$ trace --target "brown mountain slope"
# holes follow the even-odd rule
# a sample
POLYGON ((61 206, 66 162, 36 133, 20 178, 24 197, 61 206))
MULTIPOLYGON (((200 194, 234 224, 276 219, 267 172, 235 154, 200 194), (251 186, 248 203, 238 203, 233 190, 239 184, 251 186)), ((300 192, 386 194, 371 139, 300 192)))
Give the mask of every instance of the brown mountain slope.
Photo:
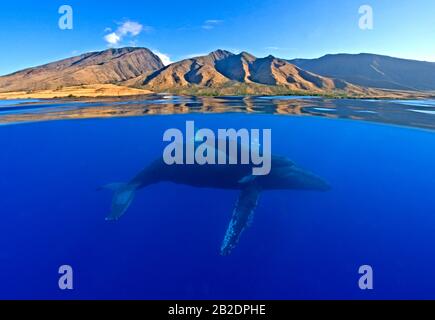
POLYGON ((69 86, 56 89, 38 90, 30 91, 4 92, 0 92, 0 100, 21 99, 51 99, 55 98, 92 97, 114 97, 137 96, 147 95, 153 93, 148 90, 146 90, 110 84, 93 84, 91 85, 69 86))
POLYGON ((0 78, 0 93, 12 93, 5 96, 34 96, 55 97, 69 95, 104 95, 131 94, 142 94, 146 91, 111 90, 98 88, 91 85, 107 85, 112 84, 150 90, 157 92, 171 92, 181 94, 206 95, 275 95, 298 94, 315 94, 339 97, 347 96, 360 97, 401 97, 414 97, 423 93, 410 91, 404 92, 366 88, 349 82, 307 71, 285 60, 270 56, 261 59, 245 52, 236 55, 228 51, 218 50, 204 56, 183 60, 164 67, 162 61, 147 48, 121 48, 89 53, 37 67, 26 69, 0 78))
POLYGON ((117 83, 146 74, 149 74, 163 67, 162 61, 148 49, 142 48, 121 48, 89 53, 36 67, 23 70, 6 76, 0 77, 0 92, 44 90, 62 87, 93 84, 100 84, 117 83))
POLYGON ((215 67, 217 61, 224 59, 233 54, 227 51, 219 50, 209 54, 209 55, 180 61, 172 64, 162 69, 157 71, 153 74, 148 76, 141 76, 135 80, 132 80, 138 85, 145 85, 148 87, 158 89, 159 91, 177 87, 189 87, 190 85, 194 85, 210 87, 217 87, 229 81, 228 79, 217 71, 215 67))
POLYGON ((270 90, 269 86, 278 87, 283 90, 294 91, 308 91, 316 93, 339 91, 356 94, 365 93, 365 89, 348 83, 344 81, 325 77, 303 70, 285 60, 270 56, 263 58, 257 58, 250 54, 245 52, 236 55, 230 52, 222 50, 217 50, 208 55, 184 60, 172 64, 148 76, 142 76, 130 82, 129 84, 141 85, 153 91, 176 90, 187 88, 204 88, 227 89, 232 86, 237 89, 242 84, 247 88, 253 88, 259 92, 270 90))
POLYGON ((329 54, 317 59, 296 59, 288 61, 304 69, 328 77, 339 78, 359 86, 397 90, 412 90, 431 91, 435 90, 435 63, 431 62, 420 61, 396 58, 387 56, 364 53, 359 54, 329 54))

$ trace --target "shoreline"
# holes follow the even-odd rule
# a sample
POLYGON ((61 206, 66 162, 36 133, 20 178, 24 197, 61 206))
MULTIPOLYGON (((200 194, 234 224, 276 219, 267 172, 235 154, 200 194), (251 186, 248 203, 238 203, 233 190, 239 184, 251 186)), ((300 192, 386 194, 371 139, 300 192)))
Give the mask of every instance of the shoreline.
POLYGON ((381 94, 367 95, 348 95, 341 93, 300 92, 282 92, 278 94, 265 94, 260 92, 257 94, 214 94, 191 92, 187 89, 176 90, 176 92, 154 92, 150 90, 116 85, 112 84, 99 84, 95 85, 86 85, 66 87, 57 89, 53 89, 30 91, 0 92, 0 101, 36 99, 41 100, 64 99, 71 99, 126 98, 136 99, 154 94, 171 94, 179 96, 216 97, 241 96, 245 97, 272 96, 290 96, 314 97, 327 99, 378 100, 390 100, 435 99, 435 93, 431 92, 409 91, 383 90, 379 90, 379 93, 385 93, 385 95, 381 94))

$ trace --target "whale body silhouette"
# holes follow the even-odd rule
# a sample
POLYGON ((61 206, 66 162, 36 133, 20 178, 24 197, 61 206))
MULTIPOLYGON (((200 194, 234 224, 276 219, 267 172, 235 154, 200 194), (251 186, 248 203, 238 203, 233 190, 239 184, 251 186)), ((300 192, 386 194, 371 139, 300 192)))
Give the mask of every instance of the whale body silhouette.
POLYGON ((230 164, 222 165, 218 164, 168 165, 162 159, 157 159, 139 173, 127 183, 113 183, 103 187, 114 191, 111 210, 106 220, 117 220, 126 212, 134 197, 136 191, 156 183, 169 182, 201 188, 208 188, 231 189, 241 191, 233 211, 232 217, 224 238, 220 251, 221 255, 229 255, 239 242, 240 236, 244 229, 249 225, 256 207, 260 193, 265 190, 276 190, 297 189, 319 191, 326 191, 330 189, 329 184, 319 177, 297 166, 287 158, 281 156, 271 155, 271 170, 269 174, 264 176, 252 176, 252 164, 230 164))

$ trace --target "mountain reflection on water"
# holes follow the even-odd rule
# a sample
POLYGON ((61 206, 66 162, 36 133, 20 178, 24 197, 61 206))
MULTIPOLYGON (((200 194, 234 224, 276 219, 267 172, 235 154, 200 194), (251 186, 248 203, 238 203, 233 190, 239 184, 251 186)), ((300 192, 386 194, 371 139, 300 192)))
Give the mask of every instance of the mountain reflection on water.
POLYGON ((198 113, 242 113, 305 116, 314 116, 367 121, 429 129, 435 129, 435 100, 367 100, 345 99, 330 99, 315 97, 201 97, 162 95, 151 95, 138 98, 112 98, 56 100, 42 100, 0 101, 0 125, 44 121, 122 117, 133 117, 155 115, 168 115, 198 113))

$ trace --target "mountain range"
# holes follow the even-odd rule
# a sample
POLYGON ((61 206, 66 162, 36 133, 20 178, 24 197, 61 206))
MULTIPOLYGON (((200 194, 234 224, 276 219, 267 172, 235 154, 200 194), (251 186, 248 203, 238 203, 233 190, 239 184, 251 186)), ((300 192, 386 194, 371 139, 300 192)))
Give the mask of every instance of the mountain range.
POLYGON ((326 55, 317 59, 299 59, 289 60, 289 62, 296 65, 301 68, 321 75, 327 77, 339 78, 359 86, 398 90, 409 90, 426 91, 435 90, 435 62, 430 62, 402 59, 386 56, 363 53, 361 54, 344 54, 326 55))
POLYGON ((154 54, 150 50, 143 48, 122 48, 120 49, 111 49, 99 52, 88 53, 40 66, 19 71, 6 76, 0 77, 0 92, 45 90, 73 86, 99 84, 117 84, 140 75, 144 75, 149 74, 164 67, 162 61, 154 54))
POLYGON ((224 90, 231 89, 244 84, 245 90, 253 92, 266 92, 275 88, 291 91, 306 91, 319 93, 340 90, 353 93, 361 93, 365 90, 341 80, 321 76, 311 72, 303 70, 285 60, 270 56, 263 58, 258 58, 246 52, 236 54, 223 50, 217 50, 207 55, 184 60, 172 64, 150 75, 139 77, 136 81, 135 85, 143 86, 154 91, 171 90, 175 88, 211 88, 224 90))
POLYGON ((342 95, 358 97, 377 97, 397 94, 399 90, 410 92, 435 91, 435 63, 401 59, 371 54, 350 55, 346 54, 328 55, 318 59, 302 59, 288 60, 275 57, 271 55, 263 58, 258 58, 247 52, 235 54, 225 50, 216 50, 207 55, 187 59, 164 66, 160 58, 149 49, 128 47, 88 53, 36 67, 30 68, 0 77, 0 92, 22 92, 31 93, 43 90, 62 91, 62 88, 95 85, 115 85, 134 89, 138 92, 145 92, 136 89, 144 89, 156 92, 169 92, 191 94, 297 94, 342 95))

